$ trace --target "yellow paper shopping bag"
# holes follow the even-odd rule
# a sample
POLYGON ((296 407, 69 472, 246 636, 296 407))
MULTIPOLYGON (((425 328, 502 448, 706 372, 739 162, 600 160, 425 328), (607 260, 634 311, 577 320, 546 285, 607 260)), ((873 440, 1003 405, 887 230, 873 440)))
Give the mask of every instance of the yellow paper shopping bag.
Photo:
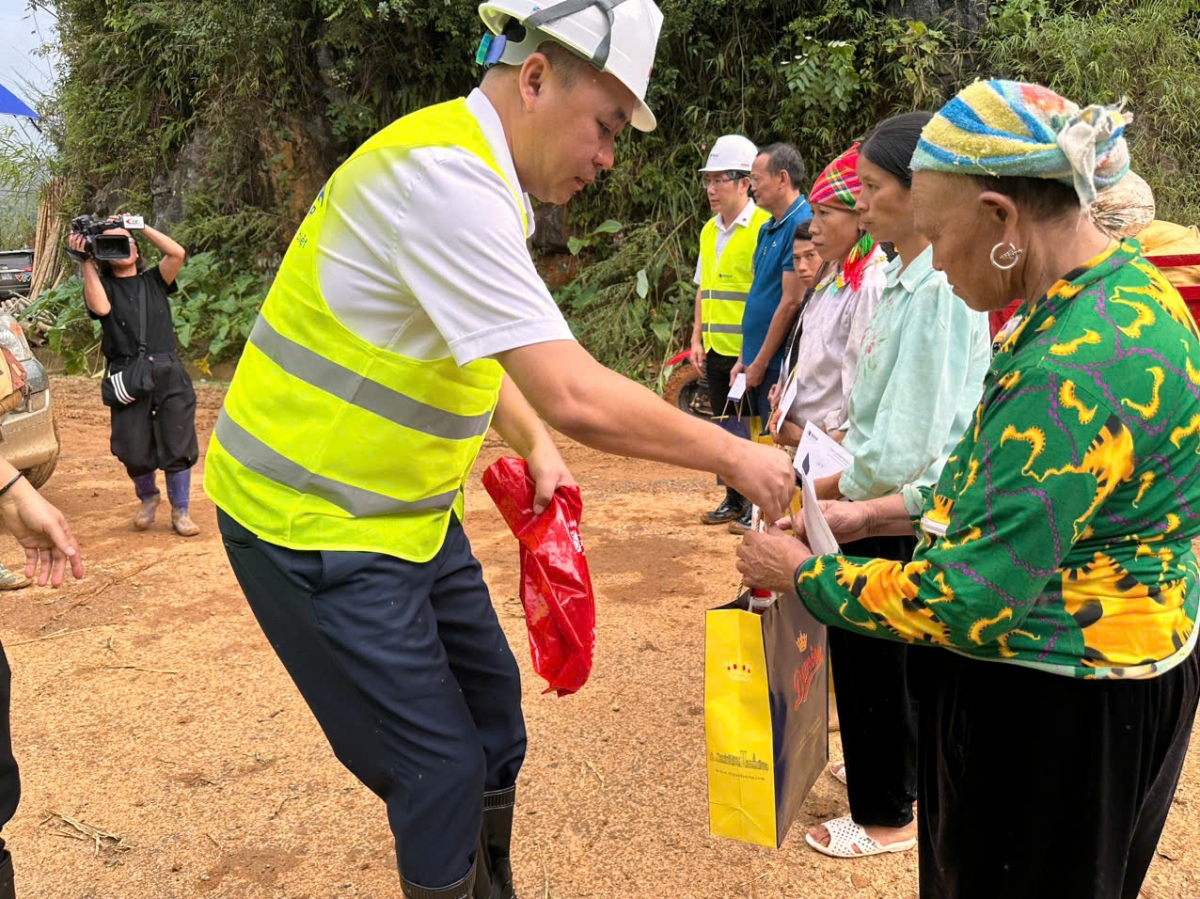
POLYGON ((778 601, 760 615, 747 611, 745 596, 731 604, 706 612, 705 677, 705 716, 710 828, 712 834, 771 847, 780 846, 803 801, 828 761, 828 724, 826 629, 795 598, 778 601))

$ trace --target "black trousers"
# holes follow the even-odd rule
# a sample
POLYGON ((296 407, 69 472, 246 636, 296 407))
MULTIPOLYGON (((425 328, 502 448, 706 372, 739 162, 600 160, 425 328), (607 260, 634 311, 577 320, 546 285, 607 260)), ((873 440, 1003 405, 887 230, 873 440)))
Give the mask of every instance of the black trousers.
MULTIPOLYGON (((908 673, 908 656, 926 650, 833 627, 828 632, 832 672, 847 779, 848 799, 853 820, 861 826, 903 827, 913 820, 912 802, 917 799, 917 708, 908 673)), ((841 549, 845 555, 910 562, 917 541, 908 537, 878 537, 847 544, 841 549)))
POLYGON ((219 527, 233 570, 263 631, 320 724, 338 759, 386 803, 401 875, 408 882, 433 889, 453 884, 467 875, 480 839, 484 793, 513 787, 524 758, 526 741, 518 666, 501 629, 480 570, 461 526, 454 521, 436 558, 423 565, 376 553, 291 550, 265 542, 218 510, 219 527))
POLYGON ((923 648, 913 653, 919 698, 920 738, 920 896, 926 899, 1136 899, 1163 828, 1182 769, 1200 694, 1200 653, 1154 679, 1085 681, 1005 663, 969 659, 939 648, 923 648))
POLYGON ((125 466, 131 479, 162 469, 167 472, 183 471, 192 468, 198 459, 198 443, 195 425, 196 398, 191 379, 181 362, 172 354, 156 354, 151 357, 154 386, 153 393, 126 406, 111 407, 111 451, 125 466))
POLYGON ((737 361, 737 356, 727 356, 710 349, 705 354, 705 375, 709 390, 710 407, 715 418, 727 417, 735 419, 743 416, 742 406, 744 401, 739 401, 728 405, 728 395, 730 387, 730 374, 737 361))
MULTIPOLYGON (((13 817, 19 802, 21 790, 18 767, 13 754, 11 735, 10 713, 11 709, 11 671, 2 646, 0 646, 0 828, 4 827, 13 817)), ((0 854, 4 848, 4 840, 0 837, 0 854)))

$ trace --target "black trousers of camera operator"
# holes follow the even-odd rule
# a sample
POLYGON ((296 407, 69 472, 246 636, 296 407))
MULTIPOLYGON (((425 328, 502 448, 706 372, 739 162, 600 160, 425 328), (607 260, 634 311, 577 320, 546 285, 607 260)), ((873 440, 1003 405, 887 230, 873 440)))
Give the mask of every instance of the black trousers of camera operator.
POLYGON ((111 408, 111 452, 125 465, 130 477, 135 479, 160 469, 168 473, 189 470, 198 461, 198 443, 195 425, 196 398, 191 378, 174 353, 150 355, 154 385, 152 393, 128 405, 111 408))

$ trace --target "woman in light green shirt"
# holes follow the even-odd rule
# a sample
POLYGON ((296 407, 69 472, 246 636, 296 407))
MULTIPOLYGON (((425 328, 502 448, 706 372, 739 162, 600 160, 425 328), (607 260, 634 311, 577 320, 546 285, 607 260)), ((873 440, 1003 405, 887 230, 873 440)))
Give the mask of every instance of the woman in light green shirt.
MULTIPOLYGON (((884 267, 887 285, 867 324, 847 405, 847 423, 843 445, 855 458, 851 467, 814 485, 823 498, 871 499, 935 484, 948 456, 962 436, 979 401, 991 354, 987 316, 967 308, 953 293, 943 273, 933 270, 931 244, 914 228, 909 163, 930 113, 911 113, 884 121, 860 147, 857 172, 863 188, 858 201, 861 225, 878 242, 892 242, 898 255, 884 267)), ((903 850, 915 845, 916 824, 911 811, 916 792, 916 711, 907 681, 908 647, 831 627, 829 637, 845 764, 831 766, 832 773, 847 784, 851 814, 810 829, 807 840, 817 850, 840 858, 903 850)), ((910 562, 916 542, 912 536, 871 538, 843 547, 848 554, 910 562)))

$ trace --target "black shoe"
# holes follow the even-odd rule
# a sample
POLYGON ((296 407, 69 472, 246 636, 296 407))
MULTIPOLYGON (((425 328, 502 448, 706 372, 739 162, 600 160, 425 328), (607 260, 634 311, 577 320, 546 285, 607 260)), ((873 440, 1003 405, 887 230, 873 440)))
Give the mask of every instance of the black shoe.
POLYGON ((479 856, 483 863, 477 865, 481 874, 476 882, 475 899, 515 899, 510 852, 515 796, 515 786, 504 790, 485 793, 479 856))
POLYGON ((747 504, 745 511, 740 517, 730 522, 728 529, 731 533, 738 534, 744 534, 751 530, 752 524, 752 506, 747 504))
POLYGON ((2 859, 0 859, 0 899, 15 899, 14 872, 11 854, 6 850, 0 850, 2 853, 2 859))
POLYGON ((748 514, 751 507, 750 503, 737 492, 727 487, 725 498, 717 508, 704 514, 701 518, 702 523, 710 525, 717 525, 726 523, 737 519, 744 514, 748 514))
MULTIPOLYGON (((414 884, 401 877, 402 892, 406 899, 471 899, 476 895, 476 875, 479 862, 478 857, 467 875, 457 882, 448 886, 431 889, 414 884)), ((4 899, 4 894, 0 891, 0 899, 4 899)))

